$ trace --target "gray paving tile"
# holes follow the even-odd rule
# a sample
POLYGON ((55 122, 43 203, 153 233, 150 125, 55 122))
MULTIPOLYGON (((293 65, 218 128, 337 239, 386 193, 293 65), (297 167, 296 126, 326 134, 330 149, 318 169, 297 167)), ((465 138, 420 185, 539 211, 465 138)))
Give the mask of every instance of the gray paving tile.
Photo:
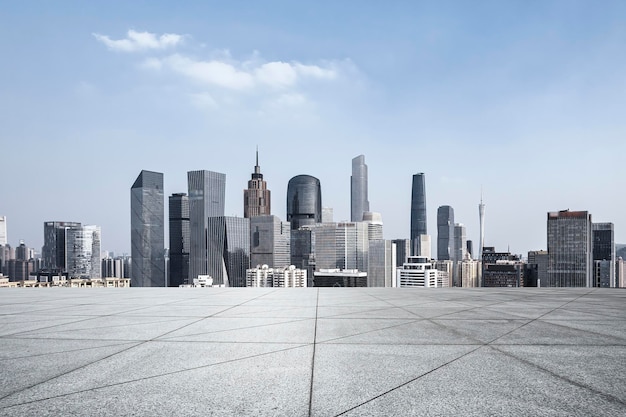
MULTIPOLYGON (((474 352, 409 383, 378 397, 372 397, 370 401, 355 408, 342 410, 346 416, 417 415, 442 416, 564 416, 623 416, 626 411, 624 404, 585 388, 570 383, 553 375, 512 359, 508 356, 488 348, 482 348, 474 352)), ((323 412, 317 413, 313 415, 332 415, 323 412)))
POLYGON ((151 342, 142 350, 128 351, 126 356, 114 357, 116 362, 99 364, 98 368, 72 374, 50 383, 20 393, 0 403, 1 411, 5 416, 32 415, 155 415, 160 416, 183 415, 266 415, 307 416, 309 395, 311 346, 293 347, 267 354, 267 346, 255 345, 206 346, 190 361, 194 363, 217 363, 198 368, 178 372, 155 375, 151 365, 160 366, 157 371, 190 365, 187 361, 178 359, 172 366, 172 361, 177 355, 166 354, 160 350, 164 346, 172 348, 173 344, 151 342), (244 348, 247 354, 266 354, 217 364, 218 359, 235 358, 233 348, 241 354, 244 348), (132 378, 144 375, 140 380, 132 378), (127 370, 128 365, 135 366, 127 370))

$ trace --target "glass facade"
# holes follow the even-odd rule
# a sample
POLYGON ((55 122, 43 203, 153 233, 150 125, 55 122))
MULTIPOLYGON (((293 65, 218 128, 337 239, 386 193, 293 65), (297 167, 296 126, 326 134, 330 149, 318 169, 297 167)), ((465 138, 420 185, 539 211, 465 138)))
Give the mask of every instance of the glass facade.
POLYGON ((427 235, 426 197, 425 192, 425 178, 423 173, 419 173, 414 175, 413 174, 412 185, 410 230, 411 246, 411 251, 413 255, 419 253, 420 235, 427 235))
POLYGON ((186 194, 182 193, 177 193, 169 197, 169 273, 168 286, 175 287, 185 284, 193 284, 189 280, 189 259, 190 237, 189 200, 186 194))
POLYGON ((246 287, 246 270, 250 268, 250 220, 245 218, 220 216, 220 217, 208 217, 207 242, 208 273, 213 279, 213 284, 234 287, 246 287))
POLYGON ((224 216, 225 204, 225 184, 226 178, 225 174, 203 170, 188 172, 189 225, 190 229, 189 266, 189 282, 201 275, 210 275, 207 242, 208 218, 224 216))
POLYGON ((267 265, 271 268, 285 267, 290 265, 290 238, 291 232, 289 223, 283 222, 276 216, 255 216, 250 218, 250 263, 252 267, 267 265))
POLYGON ((359 222, 363 220, 363 213, 369 211, 368 190, 368 166, 365 164, 364 155, 360 155, 352 159, 351 192, 351 222, 359 222))
POLYGON ((165 287, 164 211, 163 173, 142 170, 131 189, 131 287, 165 287))
POLYGON ((600 287, 616 287, 615 272, 615 262, 616 258, 614 236, 614 227, 613 223, 592 223, 593 254, 594 268, 593 286, 600 287))
POLYGON ((541 287, 590 287, 592 283, 592 230, 591 215, 584 211, 572 212, 568 210, 557 212, 549 212, 547 222, 547 236, 548 262, 546 282, 541 282, 541 287))
POLYGON ((454 260, 455 246, 454 234, 455 230, 454 215, 453 207, 446 205, 439 207, 437 213, 437 260, 454 260))
POLYGON ((78 228, 72 228, 67 230, 67 271, 70 278, 78 278, 89 279, 102 278, 101 269, 101 260, 100 256, 101 250, 101 230, 99 226, 88 225, 78 228))
POLYGON ((42 255, 43 267, 47 269, 55 269, 66 270, 67 263, 66 248, 66 236, 67 230, 81 227, 81 223, 77 222, 48 221, 44 223, 44 245, 42 249, 42 255))
POLYGON ((295 230, 305 225, 312 225, 316 223, 321 223, 322 206, 321 189, 320 181, 316 178, 308 175, 299 175, 289 180, 287 191, 287 221, 291 223, 291 229, 295 230))

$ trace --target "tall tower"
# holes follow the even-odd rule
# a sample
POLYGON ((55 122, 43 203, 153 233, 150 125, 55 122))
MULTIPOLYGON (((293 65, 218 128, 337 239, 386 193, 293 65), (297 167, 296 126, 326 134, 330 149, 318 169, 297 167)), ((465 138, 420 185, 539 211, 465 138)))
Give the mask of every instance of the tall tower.
POLYGON ((414 175, 413 174, 412 186, 411 209, 411 223, 410 227, 411 249, 412 254, 419 254, 420 235, 427 235, 427 229, 426 203, 425 188, 425 178, 423 173, 419 173, 414 175))
POLYGON ((250 266, 250 219, 226 216, 208 217, 207 246, 208 273, 213 279, 214 285, 223 285, 227 287, 245 287, 246 281, 246 271, 250 266))
POLYGON ((189 199, 185 193, 176 193, 169 197, 169 273, 168 285, 171 287, 177 287, 183 284, 192 284, 189 281, 189 249, 190 245, 189 208, 189 199))
POLYGON ((351 222, 359 222, 363 220, 363 213, 369 211, 368 190, 368 168, 364 160, 364 155, 360 155, 352 159, 351 192, 351 222))
POLYGON ((131 287, 165 287, 164 210, 163 173, 142 170, 131 188, 131 259, 132 264, 131 277, 131 287))
POLYGON ((101 230, 99 226, 91 225, 87 225, 76 228, 67 229, 67 270, 70 277, 94 279, 102 277, 101 270, 101 260, 100 256, 101 250, 101 230))
POLYGON ((67 259, 66 250, 66 236, 68 230, 81 227, 81 223, 73 222, 48 221, 44 223, 44 244, 42 250, 42 258, 44 268, 66 270, 67 259))
POLYGON ((480 228, 479 245, 478 254, 475 258, 477 259, 482 260, 482 254, 484 246, 484 225, 485 205, 483 204, 482 191, 481 189, 481 200, 479 206, 479 222, 480 228))
POLYGON ((455 234, 454 211, 451 206, 446 205, 438 207, 437 216, 437 260, 454 260, 455 252, 455 242, 454 238, 455 234))
POLYGON ((204 275, 208 274, 209 263, 207 246, 208 218, 224 216, 225 206, 225 174, 204 170, 188 171, 189 224, 190 230, 189 265, 189 283, 199 275, 204 275))
POLYGON ((271 199, 270 190, 267 189, 267 183, 263 179, 263 174, 261 174, 258 159, 258 148, 256 154, 256 164, 254 168, 254 172, 248 182, 248 189, 244 190, 244 217, 248 218, 261 215, 271 215, 271 199))
POLYGON ((290 179, 288 183, 287 194, 287 221, 291 223, 291 230, 297 230, 300 226, 307 225, 312 225, 316 223, 321 223, 322 204, 321 197, 321 187, 320 182, 317 178, 307 175, 299 175, 290 179))
POLYGON ((7 225, 6 216, 0 216, 0 245, 5 245, 8 243, 7 236, 7 225))

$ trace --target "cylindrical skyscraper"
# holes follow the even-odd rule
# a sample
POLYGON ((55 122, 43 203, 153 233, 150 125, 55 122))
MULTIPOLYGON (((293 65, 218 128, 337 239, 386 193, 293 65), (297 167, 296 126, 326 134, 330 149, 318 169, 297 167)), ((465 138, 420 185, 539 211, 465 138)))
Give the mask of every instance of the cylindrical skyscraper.
POLYGON ((413 175, 412 186, 411 209, 411 222, 410 226, 411 252, 414 255, 419 253, 420 235, 427 235, 427 229, 426 203, 425 192, 425 180, 423 172, 413 175))
POLYGON ((358 222, 363 221, 363 212, 369 212, 368 189, 368 168, 364 160, 364 155, 360 155, 352 159, 351 192, 351 222, 358 222))
POLYGON ((317 223, 321 223, 322 203, 321 198, 321 187, 320 182, 317 178, 307 175, 298 175, 289 180, 287 192, 287 221, 291 223, 291 230, 297 230, 300 226, 307 225, 311 225, 317 223))

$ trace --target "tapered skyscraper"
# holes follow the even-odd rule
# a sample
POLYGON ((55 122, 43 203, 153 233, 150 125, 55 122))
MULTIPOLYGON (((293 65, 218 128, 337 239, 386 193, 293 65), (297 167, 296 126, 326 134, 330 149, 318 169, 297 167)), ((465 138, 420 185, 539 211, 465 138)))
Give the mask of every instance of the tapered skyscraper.
POLYGON ((256 216, 269 215, 271 214, 271 199, 270 190, 267 189, 267 183, 263 179, 263 175, 260 171, 260 168, 258 160, 258 150, 257 148, 256 157, 256 164, 251 178, 248 182, 248 189, 244 190, 244 217, 248 218, 256 216))
POLYGON ((322 206, 320 181, 316 178, 308 175, 299 175, 290 179, 288 183, 287 194, 287 221, 291 223, 291 229, 295 230, 304 225, 312 225, 316 223, 321 223, 322 206))
POLYGON ((207 248, 208 218, 224 216, 225 204, 225 174, 204 170, 188 172, 189 221, 190 233, 189 262, 189 282, 201 275, 208 275, 208 252, 207 248))
POLYGON ((426 203, 425 188, 425 180, 423 172, 413 175, 412 186, 411 209, 411 223, 410 227, 411 249, 412 254, 419 254, 420 235, 427 235, 427 229, 426 203))
POLYGON ((364 160, 364 155, 360 155, 352 159, 351 192, 351 222, 359 222, 363 220, 363 213, 369 211, 368 190, 368 168, 364 160))
POLYGON ((142 170, 131 189, 131 257, 132 261, 131 280, 131 287, 165 287, 164 230, 164 208, 163 173, 142 170))

